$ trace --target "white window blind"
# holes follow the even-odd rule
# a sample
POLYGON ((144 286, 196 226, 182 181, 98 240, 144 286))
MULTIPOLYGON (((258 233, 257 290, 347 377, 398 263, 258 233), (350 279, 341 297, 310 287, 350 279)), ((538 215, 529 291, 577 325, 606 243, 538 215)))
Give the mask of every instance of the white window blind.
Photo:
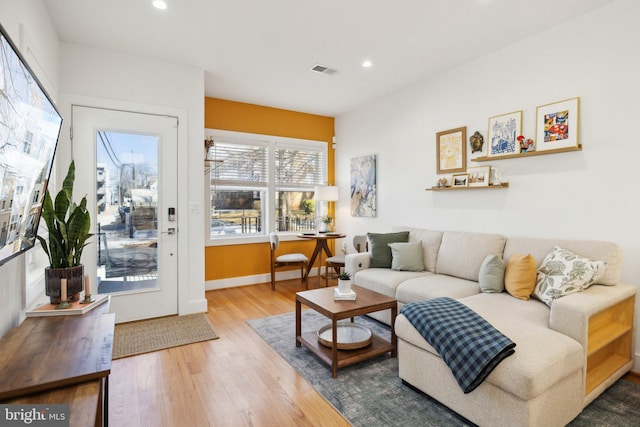
POLYGON ((211 178, 212 184, 223 185, 240 185, 245 186, 249 184, 256 187, 266 187, 268 183, 268 177, 267 146, 261 145, 230 143, 216 140, 214 145, 209 152, 209 156, 211 171, 211 178))
POLYGON ((278 189, 288 188, 287 189, 307 188, 324 182, 324 164, 323 153, 320 149, 279 147, 275 151, 275 184, 278 189))

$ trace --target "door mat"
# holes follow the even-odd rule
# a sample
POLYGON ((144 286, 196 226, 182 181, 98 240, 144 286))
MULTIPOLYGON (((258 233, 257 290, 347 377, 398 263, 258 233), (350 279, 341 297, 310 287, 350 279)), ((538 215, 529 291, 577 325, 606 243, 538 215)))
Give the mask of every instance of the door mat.
POLYGON ((160 350, 173 347, 219 338, 204 312, 182 316, 172 316, 119 324, 115 326, 112 360, 160 350))

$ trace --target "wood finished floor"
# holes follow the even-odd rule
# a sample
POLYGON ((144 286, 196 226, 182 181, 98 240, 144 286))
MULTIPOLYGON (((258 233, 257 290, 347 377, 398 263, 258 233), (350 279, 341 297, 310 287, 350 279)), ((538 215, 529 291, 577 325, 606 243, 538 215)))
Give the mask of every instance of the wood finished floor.
MULTIPOLYGON (((269 284, 264 284, 206 292, 209 308, 208 317, 219 335, 219 339, 117 360, 113 362, 110 380, 109 424, 114 427, 161 426, 321 426, 350 426, 347 421, 264 341, 255 333, 245 320, 295 311, 295 292, 303 288, 298 280, 277 282, 276 291, 272 291, 269 284)), ((625 379, 640 384, 640 374, 628 374, 625 379)), ((310 278, 310 289, 318 286, 315 278, 310 278)))
MULTIPOLYGON (((289 365, 247 325, 246 320, 295 311, 295 292, 303 289, 299 280, 278 282, 274 292, 269 284, 263 284, 206 292, 209 310, 208 316, 220 339, 183 346, 113 361, 110 379, 109 425, 115 427, 168 426, 350 426, 348 422, 289 365)), ((316 278, 310 278, 310 289, 317 286, 316 278)))

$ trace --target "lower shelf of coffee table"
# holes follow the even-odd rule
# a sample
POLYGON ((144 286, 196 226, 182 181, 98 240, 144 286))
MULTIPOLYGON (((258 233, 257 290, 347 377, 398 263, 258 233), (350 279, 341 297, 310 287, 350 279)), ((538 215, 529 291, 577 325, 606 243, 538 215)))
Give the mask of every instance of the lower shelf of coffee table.
MULTIPOLYGON (((350 350, 337 350, 337 367, 340 368, 356 363, 393 351, 393 345, 388 341, 383 338, 372 333, 371 344, 363 348, 350 350)), ((332 348, 327 347, 319 343, 317 332, 304 332, 301 337, 297 337, 298 341, 319 357, 327 365, 332 366, 332 348)))

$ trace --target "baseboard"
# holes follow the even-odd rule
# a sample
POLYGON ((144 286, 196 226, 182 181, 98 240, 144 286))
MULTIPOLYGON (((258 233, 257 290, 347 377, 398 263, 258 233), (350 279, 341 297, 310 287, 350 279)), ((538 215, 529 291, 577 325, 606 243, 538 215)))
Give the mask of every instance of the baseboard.
POLYGON ((189 301, 185 306, 179 308, 179 315, 186 315, 190 314, 208 312, 208 303, 205 297, 199 300, 189 301))
MULTIPOLYGON (((233 278, 205 281, 205 291, 252 285, 271 282, 270 273, 256 275, 236 277, 233 278)), ((300 271, 296 269, 297 270, 289 270, 276 272, 276 281, 285 280, 290 280, 300 278, 300 271)), ((313 268, 310 272, 310 277, 317 276, 317 268, 313 268)))

